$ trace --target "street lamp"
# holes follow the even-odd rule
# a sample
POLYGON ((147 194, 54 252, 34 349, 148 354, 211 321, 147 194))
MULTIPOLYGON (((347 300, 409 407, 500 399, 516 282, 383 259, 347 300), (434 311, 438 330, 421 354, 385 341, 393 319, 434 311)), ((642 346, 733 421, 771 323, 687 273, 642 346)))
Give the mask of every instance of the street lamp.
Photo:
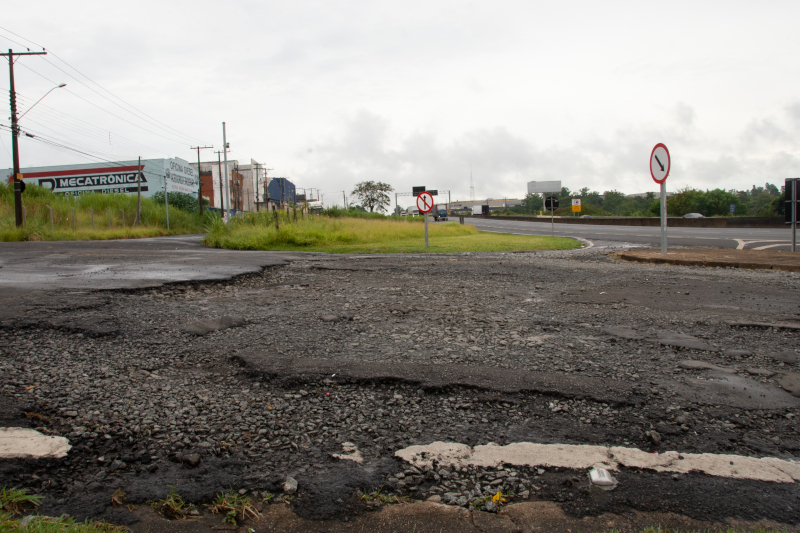
POLYGON ((50 89, 47 93, 38 100, 24 113, 18 117, 17 121, 21 120, 32 108, 40 102, 55 89, 62 88, 66 86, 66 83, 63 83, 59 85, 50 89))
POLYGON ((24 189, 24 183, 21 178, 19 162, 19 154, 18 139, 20 131, 18 121, 51 92, 56 89, 67 86, 63 83, 51 89, 31 106, 22 116, 17 117, 16 100, 16 96, 13 72, 13 59, 11 50, 9 50, 10 86, 12 145, 13 175, 15 212, 16 226, 21 227, 23 222, 22 215, 22 200, 21 196, 24 189))

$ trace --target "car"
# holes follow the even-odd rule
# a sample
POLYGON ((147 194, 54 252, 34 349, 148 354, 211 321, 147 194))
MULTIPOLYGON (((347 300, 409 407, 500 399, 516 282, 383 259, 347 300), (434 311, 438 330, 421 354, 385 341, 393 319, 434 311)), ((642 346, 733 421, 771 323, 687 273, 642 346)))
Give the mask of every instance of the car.
POLYGON ((683 214, 683 218, 706 218, 700 213, 688 213, 684 215, 683 214))
POLYGON ((593 217, 590 215, 583 215, 579 217, 582 219, 590 219, 593 217))

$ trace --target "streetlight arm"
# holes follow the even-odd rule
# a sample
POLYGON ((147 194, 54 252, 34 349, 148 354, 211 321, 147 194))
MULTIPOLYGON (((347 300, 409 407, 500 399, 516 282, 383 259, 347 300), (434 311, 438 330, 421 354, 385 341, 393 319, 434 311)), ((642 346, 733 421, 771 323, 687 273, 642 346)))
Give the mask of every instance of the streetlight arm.
POLYGON ((23 117, 40 102, 55 89, 62 88, 66 86, 66 85, 67 84, 63 83, 59 85, 50 89, 47 93, 38 100, 27 110, 17 119, 18 121, 23 117))

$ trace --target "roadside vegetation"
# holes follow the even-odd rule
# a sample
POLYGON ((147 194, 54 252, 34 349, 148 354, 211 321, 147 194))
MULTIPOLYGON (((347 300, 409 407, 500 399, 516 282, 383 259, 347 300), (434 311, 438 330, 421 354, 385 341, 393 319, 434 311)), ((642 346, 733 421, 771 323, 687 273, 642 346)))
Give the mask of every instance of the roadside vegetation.
POLYGON ((424 248, 424 225, 421 218, 384 217, 372 219, 313 215, 304 217, 282 214, 278 215, 277 229, 272 213, 261 212, 244 214, 233 218, 229 226, 219 220, 210 226, 204 243, 212 247, 245 250, 309 251, 343 253, 452 252, 495 251, 513 251, 555 249, 569 249, 581 246, 579 242, 568 238, 513 235, 481 232, 469 225, 461 225, 455 222, 429 225, 429 248, 424 248))
MULTIPOLYGON (((688 187, 677 191, 666 199, 669 216, 682 216, 688 213, 700 213, 707 217, 725 216, 783 217, 785 197, 782 187, 767 183, 763 187, 754 185, 751 189, 742 191, 717 189, 705 191, 688 187), (734 214, 730 212, 730 205, 734 205, 734 214)), ((560 192, 552 194, 559 199, 560 207, 553 212, 557 216, 622 216, 641 217, 660 216, 660 202, 652 192, 642 196, 628 197, 622 192, 613 190, 602 193, 583 188, 578 191, 572 191, 564 186, 560 192), (571 207, 571 199, 581 199, 581 212, 573 213, 571 207)), ((499 215, 529 215, 550 214, 549 210, 543 213, 543 197, 538 194, 527 194, 522 205, 501 210, 493 213, 499 215)))
POLYGON ((54 517, 35 515, 21 516, 26 513, 35 512, 41 504, 43 496, 31 494, 25 489, 3 488, 0 492, 0 533, 14 533, 24 531, 30 533, 121 533, 129 529, 113 525, 103 521, 92 521, 78 522, 73 518, 68 516, 54 517))
POLYGON ((73 240, 94 240, 147 237, 204 232, 204 227, 220 217, 213 212, 205 210, 203 216, 199 216, 199 208, 191 195, 169 192, 168 199, 170 206, 168 231, 163 192, 159 198, 142 198, 142 224, 135 224, 137 201, 136 195, 114 194, 90 194, 78 196, 57 195, 48 189, 28 184, 22 196, 22 202, 25 209, 25 221, 21 228, 16 228, 13 187, 4 182, 0 186, 0 241, 73 240), (52 228, 49 207, 52 208, 52 228), (94 211, 94 229, 92 223, 92 211, 94 211))

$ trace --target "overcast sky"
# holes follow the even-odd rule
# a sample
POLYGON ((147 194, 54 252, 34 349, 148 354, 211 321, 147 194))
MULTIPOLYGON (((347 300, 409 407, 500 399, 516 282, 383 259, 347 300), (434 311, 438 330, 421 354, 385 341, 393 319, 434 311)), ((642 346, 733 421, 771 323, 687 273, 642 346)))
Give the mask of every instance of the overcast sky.
MULTIPOLYGON (((666 143, 674 160, 667 188, 745 188, 800 175, 800 31, 800 1, 641 2, 419 1, 390 2, 138 1, 133 3, 41 0, 4 5, 0 33, 0 48, 42 45, 57 55, 20 58, 15 68, 21 113, 55 84, 66 82, 20 121, 23 130, 102 158, 111 160, 177 156, 194 162, 196 154, 188 148, 199 143, 222 146, 222 121, 226 121, 232 159, 266 163, 272 176, 288 176, 300 187, 317 187, 331 196, 366 179, 385 181, 403 193, 415 185, 452 190, 452 199, 468 199, 471 167, 477 198, 522 198, 528 181, 559 179, 570 189, 615 190, 632 193, 658 189, 649 174, 649 152, 658 141, 666 143)), ((92 162, 98 160, 24 138, 21 142, 22 166, 92 162)), ((0 168, 11 167, 9 132, 1 130, 0 168)), ((8 90, 6 69, 0 75, 0 89, 8 90)), ((217 159, 208 149, 202 160, 217 159)))

